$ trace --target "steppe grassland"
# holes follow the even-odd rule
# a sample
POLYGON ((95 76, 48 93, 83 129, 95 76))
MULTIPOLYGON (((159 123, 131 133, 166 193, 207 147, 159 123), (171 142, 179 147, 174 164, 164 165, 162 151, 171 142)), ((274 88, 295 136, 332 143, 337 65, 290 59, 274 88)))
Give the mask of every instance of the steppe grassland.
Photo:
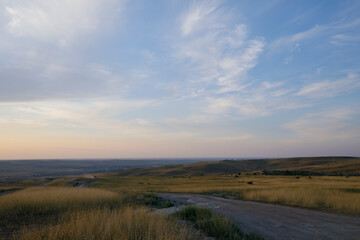
POLYGON ((356 215, 360 215, 360 177, 324 176, 310 178, 306 176, 297 177, 293 176, 270 176, 256 175, 235 177, 235 176, 210 176, 186 177, 108 177, 100 178, 99 181, 90 185, 90 187, 122 190, 135 191, 173 192, 190 193, 215 194, 227 197, 233 197, 244 200, 250 200, 304 208, 317 209, 332 212, 356 215))
POLYGON ((192 239, 196 238, 196 234, 190 235, 190 231, 186 227, 182 227, 162 216, 155 216, 151 215, 149 209, 143 205, 144 201, 137 195, 126 193, 120 193, 99 189, 40 187, 23 190, 0 197, 0 238, 10 238, 15 235, 14 239, 92 239, 88 236, 100 236, 96 239, 192 239), (27 228, 20 228, 25 225, 27 228))

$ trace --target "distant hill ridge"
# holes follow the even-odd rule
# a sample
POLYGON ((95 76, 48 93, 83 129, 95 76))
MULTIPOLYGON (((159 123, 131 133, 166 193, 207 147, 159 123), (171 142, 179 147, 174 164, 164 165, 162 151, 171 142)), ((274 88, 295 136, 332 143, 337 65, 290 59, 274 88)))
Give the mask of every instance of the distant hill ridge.
POLYGON ((187 175, 191 176, 208 175, 219 175, 261 171, 267 174, 282 175, 360 175, 360 158, 356 157, 303 157, 299 158, 287 158, 267 159, 245 160, 228 160, 204 162, 200 162, 192 164, 155 167, 136 168, 108 173, 104 174, 110 176, 178 176, 187 175))

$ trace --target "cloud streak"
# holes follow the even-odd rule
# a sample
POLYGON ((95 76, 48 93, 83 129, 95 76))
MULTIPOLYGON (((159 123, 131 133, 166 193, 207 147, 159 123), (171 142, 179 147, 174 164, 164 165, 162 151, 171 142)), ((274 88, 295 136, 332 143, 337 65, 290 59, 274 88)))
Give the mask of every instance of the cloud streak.
POLYGON ((360 87, 360 81, 359 77, 355 74, 347 74, 349 75, 345 78, 338 80, 332 80, 334 81, 326 80, 313 83, 312 83, 300 89, 295 95, 296 96, 303 96, 311 98, 327 98, 353 91, 360 87))

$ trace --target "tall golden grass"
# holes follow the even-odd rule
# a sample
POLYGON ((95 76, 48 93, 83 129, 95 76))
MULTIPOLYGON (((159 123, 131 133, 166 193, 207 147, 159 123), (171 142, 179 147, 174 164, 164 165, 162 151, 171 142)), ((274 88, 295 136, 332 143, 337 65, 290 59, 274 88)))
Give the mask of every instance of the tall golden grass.
POLYGON ((56 188, 43 188, 39 187, 37 188, 31 188, 27 189, 3 196, 0 199, 0 216, 5 217, 9 215, 13 216, 17 214, 24 215, 36 215, 56 213, 62 212, 68 210, 79 210, 102 206, 112 207, 120 202, 124 197, 114 192, 98 189, 56 188))
POLYGON ((152 214, 147 207, 125 207, 116 210, 102 209, 87 211, 83 211, 70 213, 64 216, 65 220, 58 224, 44 227, 36 230, 30 229, 23 229, 16 239, 23 240, 36 240, 40 239, 47 240, 69 239, 84 240, 94 239, 101 240, 109 240, 114 239, 125 240, 129 240, 148 239, 146 240, 167 239, 181 240, 190 239, 198 239, 197 234, 184 225, 179 225, 173 220, 167 219, 165 216, 152 214))
POLYGON ((313 187, 309 188, 305 187, 296 187, 292 188, 264 189, 237 191, 232 191, 228 192, 230 195, 237 196, 241 199, 264 202, 297 207, 317 209, 332 212, 343 213, 353 215, 360 215, 360 194, 345 192, 341 190, 333 189, 324 189, 317 187, 313 187))
POLYGON ((5 195, 0 197, 0 237, 9 236, 23 225, 40 225, 55 222, 60 215, 68 211, 75 211, 84 210, 102 207, 115 208, 120 206, 125 196, 113 192, 99 189, 86 189, 64 188, 52 188, 38 187, 18 191, 10 194, 5 195))

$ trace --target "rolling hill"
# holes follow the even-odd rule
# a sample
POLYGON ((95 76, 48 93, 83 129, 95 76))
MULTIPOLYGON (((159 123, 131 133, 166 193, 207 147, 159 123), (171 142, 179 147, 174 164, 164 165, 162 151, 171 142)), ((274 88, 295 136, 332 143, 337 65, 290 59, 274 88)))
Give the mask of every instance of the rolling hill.
POLYGON ((136 168, 108 173, 105 173, 106 176, 180 176, 187 175, 191 176, 208 175, 219 175, 263 171, 267 174, 274 175, 360 175, 360 158, 356 157, 308 157, 304 158, 290 158, 268 159, 246 160, 227 160, 195 163, 186 165, 177 165, 156 167, 136 168))

